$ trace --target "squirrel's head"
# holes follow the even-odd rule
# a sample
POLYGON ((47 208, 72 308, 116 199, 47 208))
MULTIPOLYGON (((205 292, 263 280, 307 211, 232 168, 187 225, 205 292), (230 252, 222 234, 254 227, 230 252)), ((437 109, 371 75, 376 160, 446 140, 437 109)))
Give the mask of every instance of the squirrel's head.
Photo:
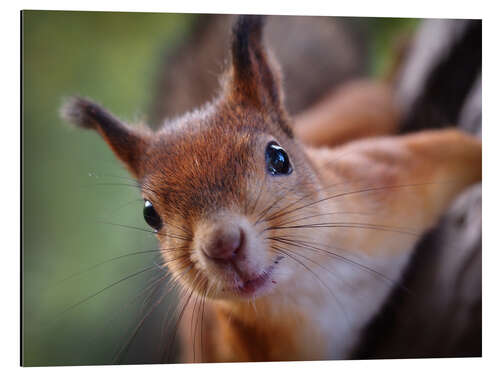
POLYGON ((298 217, 293 208, 301 205, 305 197, 309 200, 316 198, 317 178, 302 148, 294 139, 290 121, 283 106, 283 98, 278 68, 262 42, 263 18, 256 16, 240 16, 234 27, 231 48, 232 56, 231 65, 224 79, 220 95, 204 108, 167 123, 157 132, 132 129, 99 106, 85 99, 72 98, 63 106, 62 113, 67 120, 80 126, 98 131, 114 152, 139 182, 145 202, 144 218, 157 234, 165 263, 178 281, 183 285, 214 298, 252 298, 279 289, 281 283, 293 276, 293 266, 286 260, 282 249, 273 238, 286 238, 288 230, 282 227, 298 217))

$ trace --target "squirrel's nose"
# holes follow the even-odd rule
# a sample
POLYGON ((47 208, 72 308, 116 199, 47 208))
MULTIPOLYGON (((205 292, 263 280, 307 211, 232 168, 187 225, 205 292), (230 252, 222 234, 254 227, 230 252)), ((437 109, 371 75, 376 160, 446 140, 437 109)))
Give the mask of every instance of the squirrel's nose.
POLYGON ((217 227, 208 233, 202 246, 202 249, 206 256, 212 259, 226 261, 232 259, 239 251, 242 248, 244 240, 244 235, 242 229, 236 225, 226 225, 217 227))

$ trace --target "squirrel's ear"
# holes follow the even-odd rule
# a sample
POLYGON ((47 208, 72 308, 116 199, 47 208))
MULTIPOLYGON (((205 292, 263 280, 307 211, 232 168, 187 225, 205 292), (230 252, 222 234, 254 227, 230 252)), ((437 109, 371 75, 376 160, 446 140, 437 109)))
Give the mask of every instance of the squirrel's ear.
POLYGON ((232 63, 230 79, 230 93, 235 101, 250 103, 260 109, 276 115, 286 133, 292 135, 286 120, 286 113, 283 106, 280 71, 273 58, 269 54, 263 44, 263 36, 264 16, 243 15, 238 17, 233 29, 231 49, 232 55, 232 63))
POLYGON ((104 139, 109 145, 115 154, 126 166, 135 177, 140 177, 140 159, 146 148, 149 139, 148 135, 133 129, 132 129, 98 105, 86 99, 75 97, 70 97, 62 106, 60 112, 62 118, 67 121, 83 128, 96 130, 104 139))

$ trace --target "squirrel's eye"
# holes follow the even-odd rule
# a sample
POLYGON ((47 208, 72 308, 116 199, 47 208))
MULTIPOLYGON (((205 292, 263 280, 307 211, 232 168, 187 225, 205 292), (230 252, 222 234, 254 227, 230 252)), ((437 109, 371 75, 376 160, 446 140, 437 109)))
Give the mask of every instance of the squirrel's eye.
POLYGON ((267 170, 273 175, 278 175, 282 174, 286 175, 292 173, 292 167, 288 156, 284 149, 275 142, 273 141, 268 144, 266 148, 266 162, 267 170))
POLYGON ((162 226, 162 221, 160 217, 154 208, 151 202, 145 199, 145 203, 143 211, 144 218, 148 225, 149 225, 156 231, 158 231, 162 226))

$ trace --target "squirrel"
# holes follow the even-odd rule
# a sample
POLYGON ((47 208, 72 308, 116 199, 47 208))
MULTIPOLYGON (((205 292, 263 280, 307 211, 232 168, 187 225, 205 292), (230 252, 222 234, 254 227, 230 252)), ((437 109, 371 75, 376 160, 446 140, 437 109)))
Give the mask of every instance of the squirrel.
POLYGON ((222 79, 220 94, 205 106, 165 123, 159 130, 140 129, 129 126, 92 101, 79 97, 69 98, 60 110, 64 119, 80 127, 97 131, 140 185, 144 202, 144 219, 156 233, 166 268, 183 292, 182 355, 185 362, 203 362, 348 359, 358 342, 363 329, 381 309, 391 290, 401 287, 399 281, 420 236, 432 227, 456 196, 467 187, 481 180, 481 142, 459 130, 447 129, 418 132, 406 135, 393 135, 398 118, 385 89, 363 84, 347 90, 369 93, 351 95, 355 100, 347 105, 341 90, 293 121, 284 107, 280 72, 277 61, 263 43, 264 18, 260 16, 239 16, 232 30, 230 67, 222 79), (367 110, 380 111, 380 116, 365 115, 367 110))

